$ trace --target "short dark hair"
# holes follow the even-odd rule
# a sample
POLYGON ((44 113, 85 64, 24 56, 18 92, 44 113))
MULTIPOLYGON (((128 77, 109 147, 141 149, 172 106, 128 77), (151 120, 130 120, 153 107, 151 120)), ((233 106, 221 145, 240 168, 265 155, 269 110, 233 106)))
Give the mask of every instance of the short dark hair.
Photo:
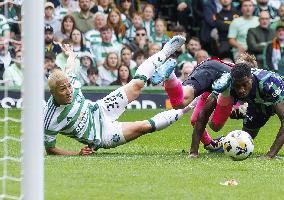
POLYGON ((56 58, 57 57, 53 54, 55 53, 50 52, 46 52, 45 55, 45 59, 51 60, 55 60, 56 58))
POLYGON ((145 27, 140 27, 136 29, 136 32, 142 30, 144 30, 147 34, 147 31, 145 27))
POLYGON ((112 30, 112 27, 108 25, 103 26, 102 29, 101 27, 99 31, 101 32, 105 31, 112 30))
POLYGON ((241 79, 245 78, 246 77, 251 77, 252 73, 251 75, 251 66, 249 64, 245 63, 239 63, 235 65, 234 66, 231 70, 231 76, 232 80, 241 79))

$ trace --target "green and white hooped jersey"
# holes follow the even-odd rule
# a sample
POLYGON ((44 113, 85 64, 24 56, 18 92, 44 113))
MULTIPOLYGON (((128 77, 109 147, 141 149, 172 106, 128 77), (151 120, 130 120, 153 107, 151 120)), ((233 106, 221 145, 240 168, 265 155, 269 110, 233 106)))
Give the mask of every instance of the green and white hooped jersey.
POLYGON ((79 81, 74 77, 69 78, 73 88, 73 98, 71 103, 67 105, 59 105, 55 102, 53 97, 51 96, 45 108, 44 113, 44 129, 45 135, 44 140, 46 148, 51 148, 55 147, 57 134, 62 134, 75 139, 80 142, 84 144, 93 145, 96 139, 101 141, 102 131, 102 126, 101 113, 97 104, 86 100, 81 91, 79 81))

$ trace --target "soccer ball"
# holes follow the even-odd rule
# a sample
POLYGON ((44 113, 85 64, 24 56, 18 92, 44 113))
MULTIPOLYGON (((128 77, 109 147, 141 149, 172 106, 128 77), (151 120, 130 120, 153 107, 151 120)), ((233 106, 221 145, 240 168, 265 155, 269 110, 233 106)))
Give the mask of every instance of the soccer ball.
POLYGON ((251 137, 247 132, 240 130, 236 130, 231 132, 224 138, 223 143, 223 147, 225 155, 226 155, 237 161, 244 160, 249 157, 252 153, 254 149, 254 146, 253 141, 251 137))

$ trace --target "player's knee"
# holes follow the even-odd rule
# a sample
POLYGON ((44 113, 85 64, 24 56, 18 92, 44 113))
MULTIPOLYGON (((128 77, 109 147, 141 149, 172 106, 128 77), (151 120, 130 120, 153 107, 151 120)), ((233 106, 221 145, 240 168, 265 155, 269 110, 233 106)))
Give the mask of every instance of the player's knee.
POLYGON ((211 122, 208 122, 210 128, 215 132, 217 132, 221 130, 223 126, 224 125, 213 123, 215 122, 209 121, 211 122))

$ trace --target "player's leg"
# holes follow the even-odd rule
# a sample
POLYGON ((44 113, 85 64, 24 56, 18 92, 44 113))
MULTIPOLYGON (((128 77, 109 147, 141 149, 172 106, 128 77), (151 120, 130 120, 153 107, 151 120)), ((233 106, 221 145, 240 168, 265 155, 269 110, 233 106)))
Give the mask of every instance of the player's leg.
MULTIPOLYGON (((199 98, 197 103, 191 116, 191 122, 192 126, 194 126, 197 120, 198 116, 205 104, 206 100, 210 93, 208 92, 203 93, 200 97, 197 98, 199 98)), ((201 139, 201 142, 205 145, 209 145, 212 140, 207 130, 208 129, 205 129, 201 139)))
POLYGON ((147 120, 132 122, 121 122, 113 121, 115 122, 107 121, 104 122, 104 130, 102 136, 101 148, 112 148, 130 141, 135 139, 145 134, 163 129, 169 126, 175 122, 182 117, 184 113, 188 111, 185 107, 185 110, 180 109, 175 111, 174 109, 162 112, 147 120))
POLYGON ((182 83, 177 78, 174 72, 174 70, 176 66, 176 60, 170 58, 168 61, 156 69, 153 75, 152 80, 152 85, 156 85, 164 81, 164 87, 167 94, 170 100, 172 107, 176 109, 181 108, 183 108, 191 103, 196 96, 194 96, 194 88, 192 85, 182 86, 182 83))
POLYGON ((219 94, 216 107, 212 114, 208 123, 210 127, 213 131, 217 132, 222 129, 222 128, 226 122, 230 115, 232 111, 233 105, 233 101, 231 97, 229 96, 225 96, 221 94, 219 94))
POLYGON ((167 42, 161 51, 155 54, 142 63, 137 70, 134 78, 129 83, 122 87, 114 91, 99 101, 99 104, 103 113, 107 116, 110 121, 116 121, 120 115, 125 111, 125 107, 139 96, 142 89, 147 81, 147 80, 151 78, 155 70, 155 68, 161 66, 169 56, 177 50, 184 43, 185 39, 180 36, 176 36, 167 42))
POLYGON ((147 133, 151 133, 152 132, 161 130, 169 126, 174 123, 183 116, 185 110, 181 109, 175 110, 176 109, 172 109, 170 110, 159 113, 153 117, 148 120, 132 122, 125 122, 122 124, 123 134, 127 142, 135 139, 147 133))
MULTIPOLYGON (((181 36, 175 36, 166 43, 161 51, 155 54, 142 63, 137 70, 134 77, 132 81, 123 87, 128 97, 129 102, 130 102, 136 99, 139 95, 141 91, 148 79, 152 78, 153 75, 156 68, 160 67, 162 64, 166 66, 171 65, 173 65, 173 59, 169 59, 167 62, 166 59, 170 56, 178 49, 182 46, 185 41, 185 38, 181 36)), ((175 63, 174 66, 175 68, 175 63)))

